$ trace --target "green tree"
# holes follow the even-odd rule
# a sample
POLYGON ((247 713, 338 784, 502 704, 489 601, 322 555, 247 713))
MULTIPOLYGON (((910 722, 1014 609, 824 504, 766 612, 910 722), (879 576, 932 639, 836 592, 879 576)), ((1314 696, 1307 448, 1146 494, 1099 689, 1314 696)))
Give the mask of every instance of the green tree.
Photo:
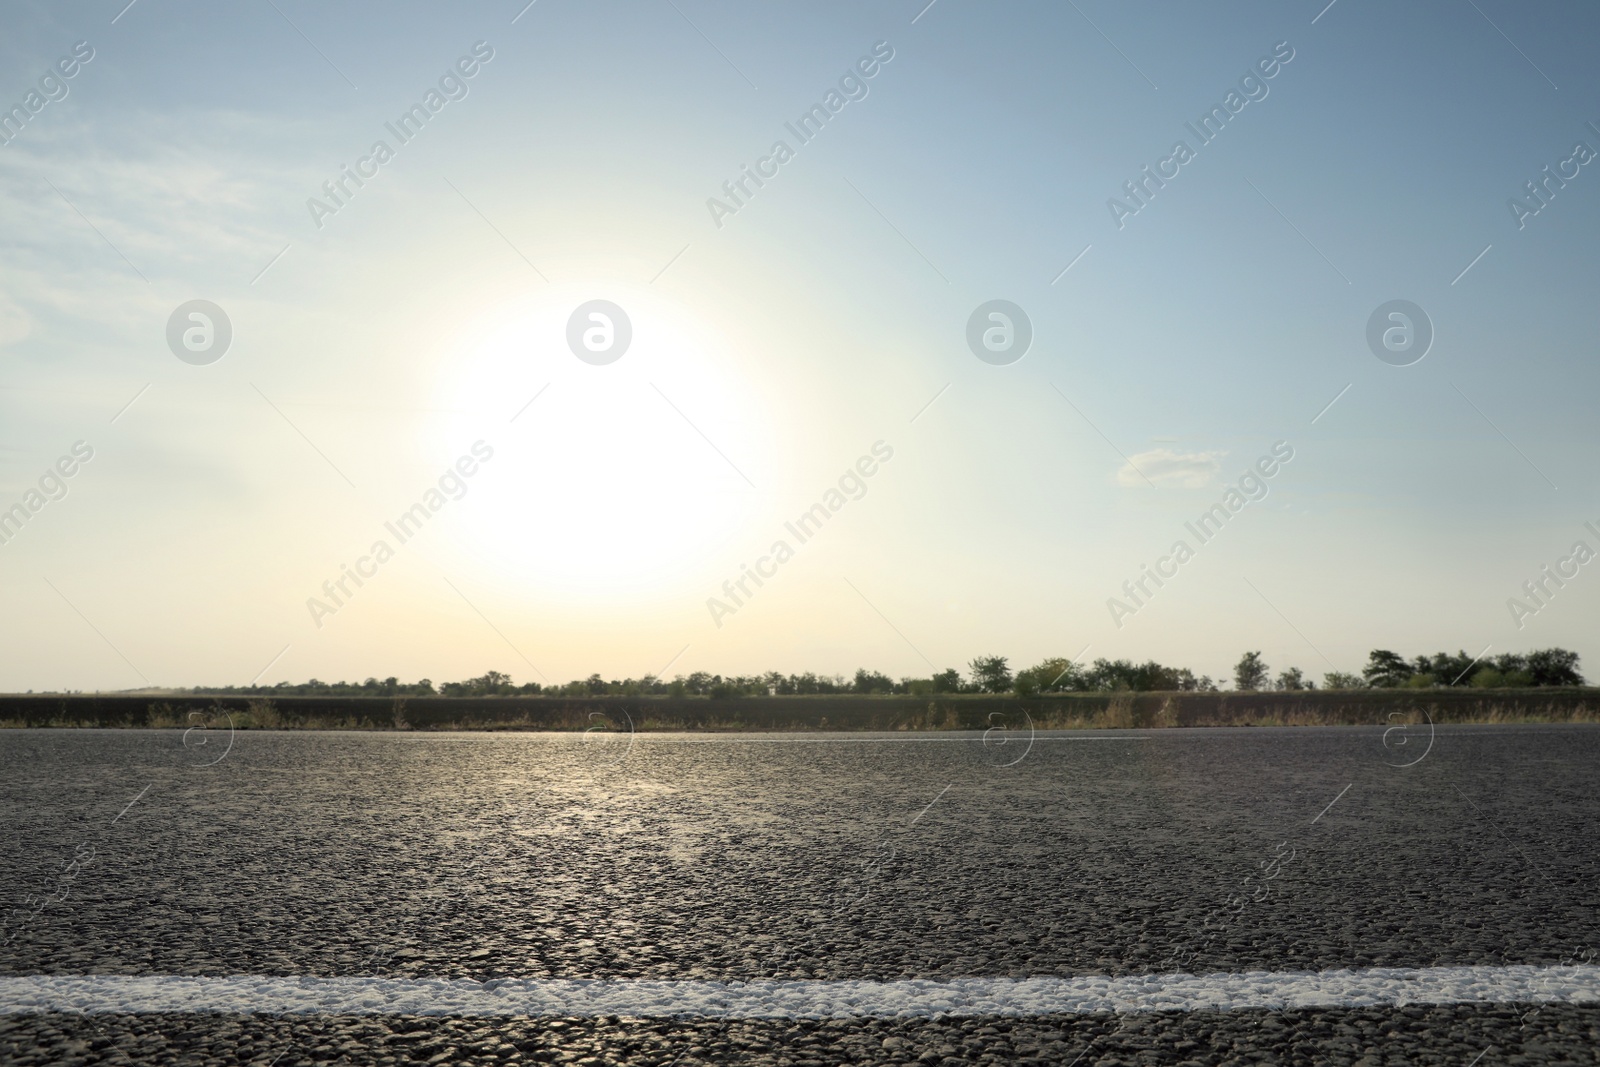
POLYGON ((888 676, 878 672, 869 671, 863 667, 856 671, 853 682, 853 689, 859 693, 891 693, 894 688, 894 683, 888 676))
POLYGON ((1558 648, 1530 652, 1527 657, 1527 670, 1532 676, 1534 686, 1582 686, 1584 680, 1577 670, 1579 654, 1558 648))
POLYGON ((1079 688, 1096 691, 1172 691, 1192 688, 1199 683, 1190 672, 1164 666, 1152 660, 1139 665, 1125 659, 1112 661, 1101 658, 1080 674, 1082 683, 1079 688))
POLYGON ((1441 684, 1466 686, 1470 683, 1470 677, 1477 663, 1477 658, 1461 650, 1454 654, 1440 652, 1431 657, 1417 657, 1417 673, 1431 673, 1441 684))
POLYGON ((1015 683, 1016 691, 1027 696, 1040 692, 1059 692, 1082 688, 1082 675, 1078 667, 1070 660, 1058 657, 1051 657, 1033 667, 1017 672, 1015 683))
POLYGON ((1269 678, 1269 668, 1263 661, 1258 650, 1244 653, 1234 668, 1235 688, 1242 691, 1257 690, 1264 688, 1269 678))
POLYGON ((1505 677, 1500 671, 1492 667, 1482 667, 1470 678, 1469 686, 1476 688, 1499 688, 1505 684, 1505 677))
POLYGON ((995 693, 1003 693, 1011 689, 1013 680, 1006 657, 994 656, 974 658, 968 665, 974 684, 984 692, 995 693))
POLYGON ((1363 677, 1369 686, 1377 688, 1393 688, 1403 686, 1414 672, 1404 659, 1391 650, 1371 650, 1367 666, 1363 669, 1363 677))
POLYGON ((1302 672, 1299 668, 1291 668, 1280 673, 1276 682, 1274 688, 1280 691, 1298 691, 1316 688, 1315 682, 1305 679, 1302 672))

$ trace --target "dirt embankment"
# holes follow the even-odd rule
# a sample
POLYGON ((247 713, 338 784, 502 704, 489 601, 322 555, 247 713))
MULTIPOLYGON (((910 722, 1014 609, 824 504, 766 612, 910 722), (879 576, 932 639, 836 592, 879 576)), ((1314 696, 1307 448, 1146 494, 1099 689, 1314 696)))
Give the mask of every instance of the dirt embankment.
POLYGON ((615 729, 715 731, 879 731, 1014 728, 1028 724, 1044 729, 1239 726, 1379 725, 1428 717, 1437 723, 1600 722, 1600 688, 1544 688, 1521 690, 1442 689, 1233 693, 1098 693, 1029 698, 977 695, 929 697, 845 695, 726 699, 639 697, 392 698, 388 697, 256 697, 185 695, 22 695, 0 696, 0 727, 182 728, 231 722, 238 729, 558 730, 615 729))

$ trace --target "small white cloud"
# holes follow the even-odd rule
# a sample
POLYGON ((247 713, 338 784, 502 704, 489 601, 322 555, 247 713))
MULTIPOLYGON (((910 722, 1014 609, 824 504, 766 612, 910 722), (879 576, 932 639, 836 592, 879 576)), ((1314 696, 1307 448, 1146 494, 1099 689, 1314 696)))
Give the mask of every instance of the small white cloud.
POLYGON ((1220 470, 1224 452, 1182 452, 1166 448, 1156 448, 1134 455, 1117 471, 1116 480, 1119 485, 1133 487, 1150 485, 1190 489, 1203 488, 1213 483, 1220 470))

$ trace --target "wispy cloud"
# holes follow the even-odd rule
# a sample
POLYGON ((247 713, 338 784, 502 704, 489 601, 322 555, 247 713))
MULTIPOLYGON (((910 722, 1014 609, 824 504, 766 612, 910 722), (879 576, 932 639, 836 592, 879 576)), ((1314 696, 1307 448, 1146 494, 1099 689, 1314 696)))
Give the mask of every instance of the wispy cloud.
POLYGON ((1224 452, 1183 452, 1167 448, 1155 448, 1132 456, 1117 472, 1116 479, 1119 485, 1130 487, 1146 486, 1152 483, 1159 487, 1190 488, 1203 488, 1213 483, 1220 470, 1224 452))
POLYGON ((86 322, 114 331, 145 330, 152 315, 160 319, 181 294, 240 288, 285 241, 284 232, 301 219, 304 190, 316 188, 312 166, 285 164, 274 151, 289 134, 281 120, 224 112, 197 112, 144 119, 145 137, 134 137, 108 121, 58 116, 59 122, 5 148, 0 184, 0 287, 21 316, 0 309, 0 346, 24 339, 38 320, 69 322, 81 332, 86 322))

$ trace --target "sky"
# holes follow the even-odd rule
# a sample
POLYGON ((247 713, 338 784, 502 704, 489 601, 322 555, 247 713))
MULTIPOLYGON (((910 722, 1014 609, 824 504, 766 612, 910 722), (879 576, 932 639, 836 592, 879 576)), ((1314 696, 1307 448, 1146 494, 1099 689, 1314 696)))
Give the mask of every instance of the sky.
POLYGON ((0 157, 0 690, 96 690, 384 677, 454 679, 500 669, 520 682, 709 671, 928 674, 982 655, 1152 659, 1223 678, 1246 649, 1278 669, 1360 671, 1369 650, 1503 652, 1566 646, 1600 677, 1600 572, 1574 544, 1600 551, 1595 438, 1600 72, 1589 55, 1600 18, 1590 5, 1351 0, 1203 5, 926 0, 757 5, 687 0, 212 5, 115 0, 18 8, 0 45, 0 107, 13 108, 0 157))

